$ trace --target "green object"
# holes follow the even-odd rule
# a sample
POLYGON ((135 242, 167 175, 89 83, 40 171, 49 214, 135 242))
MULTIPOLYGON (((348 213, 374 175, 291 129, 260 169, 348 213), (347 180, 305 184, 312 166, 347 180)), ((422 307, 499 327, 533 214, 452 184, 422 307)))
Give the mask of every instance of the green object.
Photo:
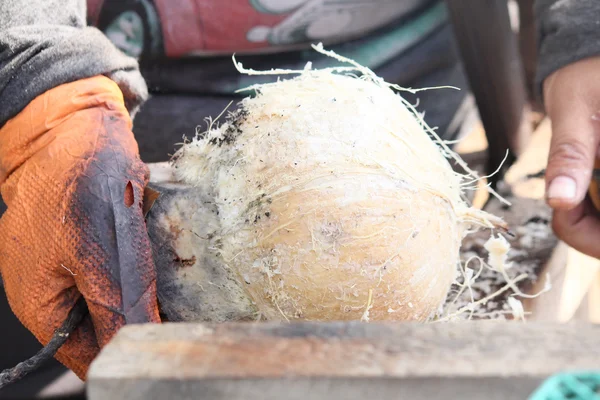
POLYGON ((582 372, 575 372, 558 374, 551 377, 544 382, 532 395, 528 400, 600 400, 600 371, 584 371, 582 372))

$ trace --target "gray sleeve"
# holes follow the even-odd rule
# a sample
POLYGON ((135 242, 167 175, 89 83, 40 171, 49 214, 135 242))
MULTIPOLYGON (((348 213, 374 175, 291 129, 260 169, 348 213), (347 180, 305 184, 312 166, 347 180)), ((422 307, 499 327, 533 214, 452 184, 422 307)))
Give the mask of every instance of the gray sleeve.
POLYGON ((122 90, 128 110, 133 114, 147 97, 147 86, 139 71, 137 61, 123 54, 97 29, 86 26, 86 0, 0 0, 0 126, 20 112, 32 100, 46 91, 62 84, 98 75, 104 75, 115 81, 122 90))
POLYGON ((536 75, 536 90, 541 96, 543 80, 555 71, 569 64, 588 57, 600 55, 600 0, 536 0, 535 6, 538 40, 538 67, 536 75))

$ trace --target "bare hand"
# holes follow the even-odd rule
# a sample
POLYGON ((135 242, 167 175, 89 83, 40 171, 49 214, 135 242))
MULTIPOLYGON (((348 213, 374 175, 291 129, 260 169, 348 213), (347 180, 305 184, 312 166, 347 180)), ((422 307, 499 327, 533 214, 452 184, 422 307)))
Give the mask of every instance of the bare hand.
POLYGON ((560 239, 577 250, 600 259, 600 214, 592 205, 587 195, 600 142, 600 56, 571 64, 557 71, 547 78, 544 83, 544 99, 547 111, 552 123, 553 132, 546 175, 546 198, 549 205, 554 209, 553 228, 560 239))

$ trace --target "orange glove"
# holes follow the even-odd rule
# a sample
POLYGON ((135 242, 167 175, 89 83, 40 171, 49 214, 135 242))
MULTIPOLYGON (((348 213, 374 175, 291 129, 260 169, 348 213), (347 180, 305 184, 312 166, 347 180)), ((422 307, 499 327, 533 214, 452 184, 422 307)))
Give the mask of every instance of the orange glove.
POLYGON ((34 99, 24 110, 0 128, 0 190, 8 209, 0 220, 0 268, 10 306, 20 320, 42 344, 46 344, 80 296, 84 296, 90 312, 82 324, 59 351, 56 358, 83 379, 91 362, 103 345, 126 323, 160 322, 156 297, 155 271, 142 209, 143 191, 148 179, 148 170, 139 158, 137 145, 131 130, 132 124, 118 86, 108 78, 99 76, 59 86, 34 99))

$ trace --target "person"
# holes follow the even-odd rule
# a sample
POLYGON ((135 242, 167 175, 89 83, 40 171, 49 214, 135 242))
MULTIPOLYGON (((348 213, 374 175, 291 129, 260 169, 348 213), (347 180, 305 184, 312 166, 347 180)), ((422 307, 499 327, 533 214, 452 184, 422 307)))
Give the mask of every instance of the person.
MULTIPOLYGON (((236 89, 275 77, 244 77, 233 68, 231 53, 251 69, 302 68, 309 59, 316 68, 329 62, 308 49, 316 41, 373 69, 386 80, 408 87, 456 86, 467 90, 424 91, 412 98, 444 139, 452 140, 464 133, 474 111, 442 0, 317 2, 302 0, 272 0, 226 1, 192 0, 171 4, 165 0, 109 1, 80 0, 34 2, 22 0, 8 0, 0 4, 0 187, 7 209, 0 220, 0 269, 8 303, 23 325, 41 342, 45 344, 79 297, 85 298, 91 313, 56 357, 83 379, 91 361, 123 324, 161 321, 156 296, 154 267, 141 209, 141 197, 149 175, 143 162, 164 161, 166 151, 185 134, 189 136, 205 117, 218 115, 228 103, 239 98, 236 89)), ((572 50, 576 42, 583 46, 583 37, 567 33, 580 28, 556 13, 592 15, 598 7, 591 0, 579 2, 540 0, 537 8, 542 28, 540 82, 556 132, 553 149, 547 175, 554 177, 548 191, 550 204, 556 207, 557 231, 563 233, 575 225, 571 218, 582 199, 590 174, 589 155, 576 144, 596 131, 574 135, 565 123, 584 125, 559 98, 572 94, 571 85, 578 80, 568 67, 592 75, 594 68, 568 65, 592 54, 572 50), (563 166, 581 156, 580 171, 563 166)), ((594 105, 591 96, 571 98, 580 103, 579 117, 594 105)), ((579 83, 581 90, 592 85, 579 83)))
POLYGON ((600 247, 595 240, 600 240, 600 219, 587 195, 600 142, 600 49, 597 44, 600 33, 597 19, 600 14, 600 3, 592 0, 537 0, 535 10, 538 23, 539 51, 539 63, 536 80, 539 93, 552 124, 552 138, 545 176, 547 189, 546 194, 548 204, 553 208, 553 227, 558 237, 573 248, 596 258, 600 258, 600 247))

